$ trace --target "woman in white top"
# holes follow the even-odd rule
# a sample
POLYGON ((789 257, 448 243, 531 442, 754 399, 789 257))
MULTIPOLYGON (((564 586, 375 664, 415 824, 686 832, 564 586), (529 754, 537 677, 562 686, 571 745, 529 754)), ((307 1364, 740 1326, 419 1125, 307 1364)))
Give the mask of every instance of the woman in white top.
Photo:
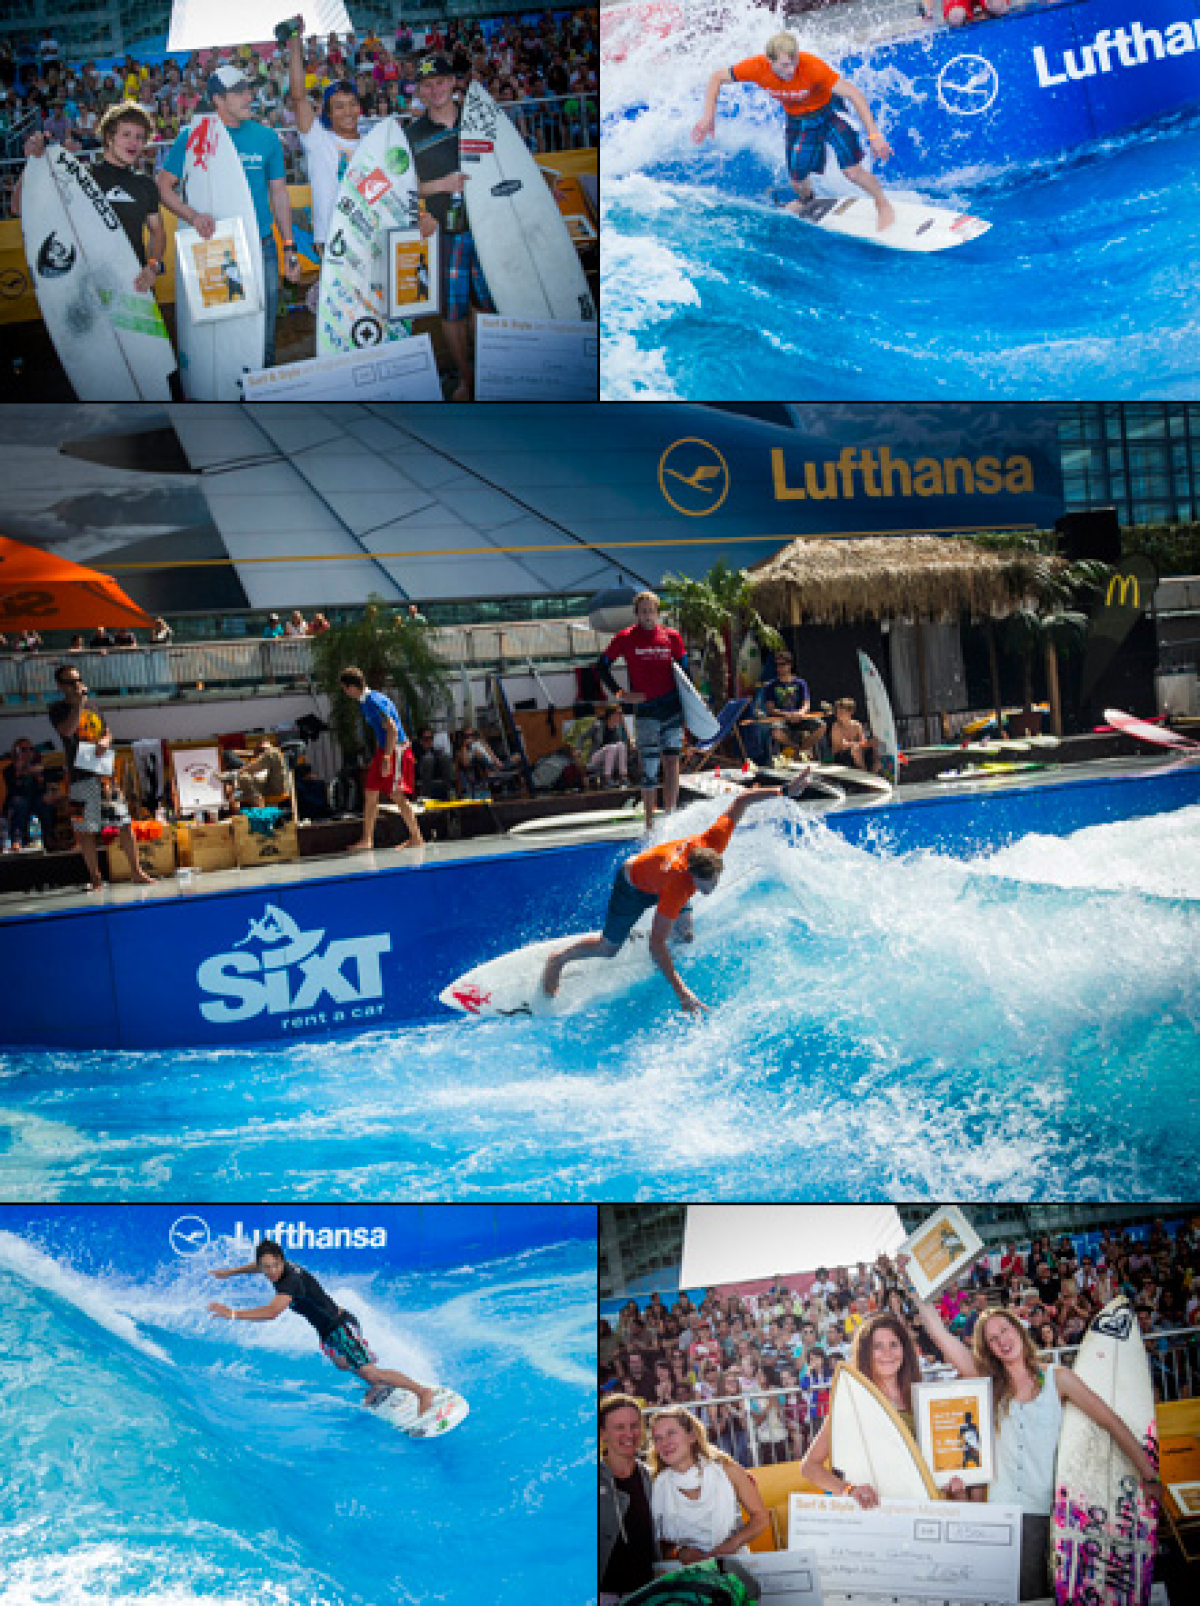
POLYGON ((1050 1522, 1054 1504, 1056 1456, 1063 1403, 1069 1401, 1110 1435, 1135 1469, 1149 1498, 1158 1498, 1160 1491, 1156 1470, 1130 1430, 1100 1398, 1067 1367, 1042 1364, 1028 1330, 1009 1311, 995 1306, 984 1311, 975 1326, 971 1348, 947 1330, 934 1305, 917 1301, 918 1318, 947 1361, 964 1377, 991 1377, 996 1438, 996 1476, 988 1490, 988 1501, 1019 1506, 1023 1514, 1020 1599, 1038 1599, 1053 1594, 1049 1571, 1050 1522))
POLYGON ((711 1447, 699 1418, 683 1407, 657 1412, 651 1419, 652 1514, 663 1553, 686 1564, 738 1552, 767 1529, 769 1519, 762 1499, 749 1473, 727 1456, 711 1447))

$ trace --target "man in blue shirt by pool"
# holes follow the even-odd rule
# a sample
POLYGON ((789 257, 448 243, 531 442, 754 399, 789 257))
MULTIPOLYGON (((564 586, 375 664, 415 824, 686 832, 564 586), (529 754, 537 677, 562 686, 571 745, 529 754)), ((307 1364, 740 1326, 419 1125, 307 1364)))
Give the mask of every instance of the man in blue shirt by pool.
MULTIPOLYGON (((285 252, 284 275, 293 283, 300 277, 300 265, 292 234, 292 214, 287 188, 282 144, 277 133, 251 117, 252 85, 238 66, 226 65, 213 72, 207 81, 207 91, 217 116, 228 132, 241 161, 250 189, 262 250, 264 282, 265 332, 264 367, 272 367, 275 357, 275 331, 279 290, 279 260, 271 223, 277 223, 285 252)), ((184 171, 190 125, 178 134, 157 177, 161 204, 207 240, 214 234, 216 219, 189 206, 179 194, 179 181, 184 171)))
POLYGON ((381 793, 385 791, 394 797, 409 833, 409 838, 400 848, 423 846, 424 841, 416 815, 401 784, 402 754, 409 744, 394 703, 383 693, 367 689, 364 673, 356 666, 348 666, 340 672, 339 683, 346 694, 359 703, 362 714, 375 736, 376 749, 369 767, 364 791, 363 837, 347 851, 353 852, 370 851, 373 846, 373 837, 381 793))

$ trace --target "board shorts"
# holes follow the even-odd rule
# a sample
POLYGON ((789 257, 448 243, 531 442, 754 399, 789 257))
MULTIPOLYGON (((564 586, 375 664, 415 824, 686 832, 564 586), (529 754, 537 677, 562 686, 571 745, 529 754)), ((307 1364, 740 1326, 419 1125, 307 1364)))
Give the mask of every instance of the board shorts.
POLYGON ((442 319, 449 322, 462 321, 469 316, 472 296, 479 310, 487 313, 496 312, 470 232, 447 234, 443 231, 440 242, 442 259, 442 319))
POLYGON ((385 775, 383 771, 384 751, 378 748, 372 757, 365 782, 365 789, 376 792, 389 795, 400 789, 402 760, 405 743, 399 743, 392 755, 391 774, 385 775))
POLYGON ((683 720, 681 703, 677 691, 635 707, 636 738, 642 769, 642 787, 649 788, 658 784, 662 754, 677 755, 683 751, 683 720))
POLYGON ((627 940, 633 927, 646 910, 658 904, 658 894, 645 892, 633 886, 626 876, 624 864, 620 864, 616 870, 602 933, 605 939, 617 948, 622 947, 627 940))
POLYGON ((803 117, 787 117, 786 151, 789 176, 797 183, 824 168, 826 149, 832 150, 842 170, 858 165, 864 158, 863 146, 855 129, 836 109, 837 96, 819 112, 803 117))
POLYGON ((78 834, 95 835, 108 828, 120 829, 130 823, 130 812, 124 800, 118 796, 105 801, 102 792, 102 779, 95 774, 70 782, 69 793, 69 808, 73 829, 78 834))
POLYGON ((339 1359, 346 1361, 354 1371, 366 1365, 375 1363, 377 1358, 364 1339, 357 1319, 348 1315, 343 1322, 320 1340, 320 1349, 335 1365, 339 1359))

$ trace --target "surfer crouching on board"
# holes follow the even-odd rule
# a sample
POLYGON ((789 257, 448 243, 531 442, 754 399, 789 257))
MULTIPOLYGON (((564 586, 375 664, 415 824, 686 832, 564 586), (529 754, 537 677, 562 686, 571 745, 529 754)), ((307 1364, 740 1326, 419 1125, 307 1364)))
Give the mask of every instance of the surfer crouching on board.
POLYGON ((871 196, 876 206, 880 233, 895 223, 895 213, 878 180, 863 166, 864 154, 857 132, 835 107, 838 96, 849 102, 862 122, 873 154, 880 162, 891 156, 891 149, 877 127, 863 92, 818 57, 800 52, 797 37, 782 31, 767 41, 764 54, 715 71, 708 82, 704 111, 691 136, 697 145, 714 136, 717 103, 722 87, 729 82, 755 83, 783 106, 786 116, 786 156, 789 179, 798 199, 784 209, 800 214, 812 197, 811 175, 823 169, 826 150, 832 150, 844 175, 871 196))
POLYGON ((715 891, 724 867, 723 853, 748 806, 783 794, 781 788, 757 788, 741 792, 704 833, 647 849, 617 867, 602 934, 586 937, 551 955, 544 968, 542 985, 547 997, 556 996, 564 966, 583 959, 610 959, 620 951, 637 920, 651 907, 656 907, 650 937, 650 951, 655 963, 676 994, 682 1008, 689 1014, 708 1008, 683 981, 676 970, 667 944, 678 922, 680 938, 691 941, 692 914, 689 902, 697 891, 705 896, 715 891))
POLYGON ((666 812, 674 811, 678 800, 680 759, 683 742, 683 720, 681 703, 672 667, 676 662, 686 670, 686 651, 681 634, 660 624, 658 595, 646 589, 634 598, 635 624, 615 634, 596 665, 601 680, 620 701, 626 694, 613 677, 612 666, 623 658, 628 668, 631 694, 639 701, 635 711, 637 747, 642 768, 642 790, 647 830, 651 826, 656 802, 660 765, 663 773, 663 805, 666 812))
MULTIPOLYGON (((158 190, 153 177, 135 170, 155 130, 150 114, 135 101, 126 101, 109 108, 95 129, 103 150, 102 158, 92 166, 89 173, 118 217, 142 268, 132 286, 140 292, 149 291, 165 269, 166 231, 160 212, 158 190)), ((28 159, 44 157, 48 141, 42 132, 27 138, 23 150, 28 159)), ((12 197, 12 215, 20 216, 20 179, 12 197)))
POLYGON ((220 1281, 243 1275, 262 1274, 274 1285, 275 1293, 269 1305, 239 1310, 217 1302, 210 1302, 208 1310, 222 1319, 263 1322, 276 1319, 290 1309, 307 1320, 316 1331, 322 1352, 338 1369, 352 1371, 369 1385, 403 1389, 417 1395, 419 1416, 433 1408, 435 1388, 421 1384, 398 1371, 380 1367, 365 1340, 357 1317, 337 1304, 308 1270, 288 1262, 279 1243, 265 1238, 256 1245, 255 1261, 232 1268, 214 1269, 211 1274, 220 1281))

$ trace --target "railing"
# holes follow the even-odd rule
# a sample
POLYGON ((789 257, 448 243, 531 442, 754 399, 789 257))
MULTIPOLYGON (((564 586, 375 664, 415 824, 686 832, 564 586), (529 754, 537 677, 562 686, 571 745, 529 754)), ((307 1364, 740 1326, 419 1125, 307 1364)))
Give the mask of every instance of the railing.
MULTIPOLYGON (((0 704, 16 706, 42 706, 55 695, 54 669, 66 661, 78 668, 94 697, 167 699, 248 688, 282 691, 299 686, 308 687, 312 677, 311 638, 285 638, 110 649, 104 651, 21 653, 0 657, 0 704)), ((539 669, 593 661, 608 640, 583 622, 563 621, 429 628, 429 644, 448 669, 464 666, 473 673, 525 669, 532 660, 539 669)))
MULTIPOLYGON (((737 1395, 676 1402, 700 1418, 712 1444, 746 1467, 803 1459, 827 1414, 833 1379, 819 1385, 748 1391, 737 1395)), ((1200 1328, 1181 1328, 1145 1335, 1156 1402, 1164 1403, 1196 1397, 1200 1390, 1200 1328)), ((1054 1364, 1070 1364, 1078 1345, 1040 1352, 1054 1364)), ((657 1411, 672 1408, 665 1404, 647 1404, 642 1415, 648 1427, 657 1411)), ((940 1369, 934 1367, 928 1375, 936 1375, 940 1369)))

